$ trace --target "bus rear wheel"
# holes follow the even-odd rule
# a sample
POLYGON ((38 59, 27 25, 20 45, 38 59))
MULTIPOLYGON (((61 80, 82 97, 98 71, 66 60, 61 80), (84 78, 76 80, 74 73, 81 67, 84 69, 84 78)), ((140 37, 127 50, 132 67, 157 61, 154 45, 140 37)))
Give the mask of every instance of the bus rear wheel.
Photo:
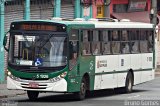
POLYGON ((33 101, 37 99, 39 94, 39 92, 35 91, 27 91, 27 93, 29 100, 33 101))
POLYGON ((125 88, 124 89, 126 93, 131 93, 133 89, 133 76, 131 72, 130 71, 127 75, 126 79, 125 88))
POLYGON ((125 83, 125 86, 120 88, 115 88, 115 93, 119 93, 117 94, 121 93, 119 94, 124 93, 131 93, 133 89, 133 83, 134 79, 133 78, 133 74, 130 72, 128 72, 125 83))
POLYGON ((77 100, 81 100, 85 99, 86 93, 86 79, 84 77, 81 82, 80 89, 80 91, 75 93, 75 96, 77 100))

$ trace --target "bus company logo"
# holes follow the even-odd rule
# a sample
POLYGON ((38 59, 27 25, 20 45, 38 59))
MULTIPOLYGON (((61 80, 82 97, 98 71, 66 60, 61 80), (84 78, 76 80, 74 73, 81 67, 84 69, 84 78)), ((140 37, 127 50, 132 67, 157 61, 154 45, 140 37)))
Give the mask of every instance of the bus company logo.
POLYGON ((97 61, 97 68, 106 67, 107 67, 107 60, 101 60, 97 61))

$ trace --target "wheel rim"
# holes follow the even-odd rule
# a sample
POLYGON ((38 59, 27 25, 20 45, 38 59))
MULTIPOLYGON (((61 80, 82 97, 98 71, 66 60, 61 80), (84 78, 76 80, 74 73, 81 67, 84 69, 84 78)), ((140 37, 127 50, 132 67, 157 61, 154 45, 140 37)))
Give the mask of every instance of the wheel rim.
POLYGON ((132 89, 132 81, 130 77, 128 80, 128 90, 131 91, 132 89))
POLYGON ((85 88, 85 84, 86 83, 82 82, 81 87, 81 94, 84 95, 85 95, 86 89, 85 88))

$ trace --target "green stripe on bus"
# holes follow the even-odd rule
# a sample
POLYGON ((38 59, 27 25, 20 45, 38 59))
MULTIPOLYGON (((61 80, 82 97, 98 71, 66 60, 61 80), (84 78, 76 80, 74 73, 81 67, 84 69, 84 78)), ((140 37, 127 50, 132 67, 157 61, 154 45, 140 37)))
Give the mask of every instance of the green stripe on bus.
MULTIPOLYGON (((115 71, 107 72, 95 73, 95 75, 98 75, 109 74, 122 73, 127 73, 128 71, 129 70, 124 70, 122 71, 115 71)), ((152 68, 147 68, 149 69, 138 69, 132 71, 134 72, 147 71, 152 71, 152 68)))

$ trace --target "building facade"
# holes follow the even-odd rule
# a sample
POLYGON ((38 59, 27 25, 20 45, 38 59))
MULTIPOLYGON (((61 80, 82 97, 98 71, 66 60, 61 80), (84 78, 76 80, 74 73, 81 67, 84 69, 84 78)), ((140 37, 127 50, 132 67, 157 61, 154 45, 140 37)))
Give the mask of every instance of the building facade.
POLYGON ((130 19, 132 21, 139 22, 143 22, 150 23, 150 16, 151 0, 92 0, 93 16, 95 18, 102 18, 109 17, 121 20, 122 19, 130 19))
POLYGON ((120 20, 123 19, 130 19, 131 21, 140 22, 150 23, 150 18, 149 13, 150 15, 151 0, 112 0, 110 8, 110 13, 112 18, 115 18, 120 20))
POLYGON ((14 21, 21 20, 29 20, 29 19, 33 20, 37 20, 44 19, 44 20, 53 18, 54 17, 58 17, 70 19, 79 18, 84 18, 88 19, 92 17, 92 0, 1 0, 0 3, 1 8, 0 9, 1 16, 0 17, 1 30, 0 42, 0 60, 1 58, 0 65, 0 82, 4 81, 5 72, 7 65, 7 53, 4 53, 5 52, 3 48, 3 39, 4 33, 8 31, 10 26, 10 23, 14 21), (4 54, 5 54, 5 58, 4 59, 4 54), (5 64, 5 68, 4 66, 5 64))

